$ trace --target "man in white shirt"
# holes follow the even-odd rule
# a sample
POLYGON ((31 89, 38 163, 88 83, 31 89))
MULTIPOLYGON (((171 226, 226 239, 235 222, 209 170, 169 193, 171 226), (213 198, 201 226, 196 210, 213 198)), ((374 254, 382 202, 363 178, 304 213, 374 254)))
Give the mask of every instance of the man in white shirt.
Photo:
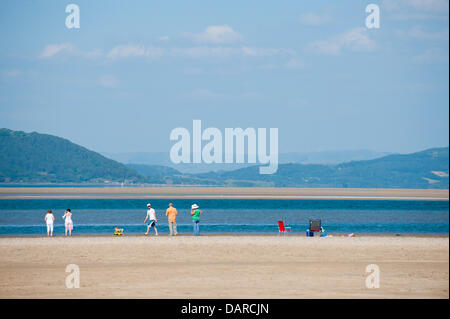
POLYGON ((153 227, 155 231, 155 235, 158 236, 158 234, 156 226, 157 220, 155 210, 152 208, 150 203, 147 204, 147 208, 148 208, 146 217, 144 221, 144 223, 146 223, 148 219, 147 233, 146 231, 145 235, 148 235, 150 228, 153 227))

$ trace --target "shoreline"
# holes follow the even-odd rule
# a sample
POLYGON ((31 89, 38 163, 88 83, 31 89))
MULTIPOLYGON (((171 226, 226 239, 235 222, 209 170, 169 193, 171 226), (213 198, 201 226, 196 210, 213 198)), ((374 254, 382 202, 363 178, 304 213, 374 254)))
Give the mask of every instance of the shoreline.
MULTIPOLYGON (((72 236, 56 235, 49 237, 46 235, 0 235, 0 241, 3 239, 10 239, 31 238, 35 239, 44 238, 71 238, 69 237, 78 238, 141 238, 166 238, 164 237, 173 238, 194 237, 194 235, 186 233, 187 234, 179 234, 176 236, 171 236, 167 234, 160 234, 159 236, 151 235, 145 236, 141 234, 125 234, 120 236, 116 236, 108 234, 73 234, 72 236)), ((332 233, 325 237, 321 237, 315 236, 316 239, 321 238, 365 238, 369 237, 384 238, 445 238, 450 239, 449 234, 403 234, 381 233, 355 233, 355 237, 347 237, 345 233, 332 233)), ((261 233, 213 233, 209 234, 201 234, 197 237, 231 237, 277 237, 303 237, 307 238, 305 233, 295 233, 287 234, 269 233, 265 234, 261 233)))
POLYGON ((325 200, 412 200, 449 201, 449 189, 380 189, 346 188, 272 188, 196 187, 0 187, 0 199, 125 199, 248 199, 302 199, 325 200))

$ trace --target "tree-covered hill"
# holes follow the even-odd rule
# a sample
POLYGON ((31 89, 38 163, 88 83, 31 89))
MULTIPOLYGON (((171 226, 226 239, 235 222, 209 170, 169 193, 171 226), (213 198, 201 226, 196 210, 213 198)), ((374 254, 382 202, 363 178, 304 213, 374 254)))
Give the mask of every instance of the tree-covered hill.
POLYGON ((369 188, 440 188, 445 189, 449 187, 449 147, 431 149, 417 153, 401 155, 389 155, 373 160, 355 161, 334 165, 306 164, 280 164, 276 173, 271 175, 260 175, 258 166, 253 166, 230 171, 221 171, 197 174, 184 174, 174 169, 162 166, 127 164, 132 168, 148 178, 151 183, 187 185, 207 185, 245 187, 262 187, 266 186, 279 187, 369 188))
POLYGON ((449 147, 444 148, 435 148, 411 154, 399 155, 389 155, 377 159, 364 161, 354 161, 336 165, 290 164, 281 164, 274 175, 261 175, 257 166, 224 172, 212 172, 204 174, 196 174, 197 178, 220 181, 225 185, 234 186, 265 186, 288 187, 327 187, 372 188, 449 188, 449 147))
POLYGON ((75 144, 65 139, 51 135, 35 133, 28 133, 6 129, 0 129, 0 182, 29 183, 87 183, 122 182, 132 183, 137 182, 145 182, 145 178, 132 169, 122 164, 104 157, 97 153, 75 144))
POLYGON ((134 164, 125 164, 147 178, 147 182, 151 184, 183 185, 222 185, 221 181, 215 181, 196 177, 195 174, 184 174, 177 170, 170 167, 158 165, 134 164))
POLYGON ((177 170, 166 166, 156 165, 130 164, 124 165, 73 143, 65 139, 50 135, 0 129, 0 183, 122 183, 137 183, 175 185, 250 186, 300 187, 375 188, 434 188, 449 189, 449 148, 435 148, 411 154, 394 154, 371 160, 355 161, 333 165, 315 164, 280 164, 276 173, 271 175, 260 175, 258 165, 230 171, 221 171, 197 174, 184 174, 177 170))

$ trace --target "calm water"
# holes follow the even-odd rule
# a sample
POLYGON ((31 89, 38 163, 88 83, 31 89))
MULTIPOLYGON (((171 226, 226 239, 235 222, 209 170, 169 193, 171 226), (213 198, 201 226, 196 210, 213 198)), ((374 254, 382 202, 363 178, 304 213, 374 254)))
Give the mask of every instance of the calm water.
MULTIPOLYGON (((203 211, 200 227, 201 233, 243 233, 278 233, 277 221, 282 220, 296 233, 305 233, 309 219, 321 219, 327 233, 346 233, 431 234, 449 234, 449 201, 390 201, 368 200, 302 200, 246 199, 180 199, 172 201, 179 212, 177 220, 179 233, 192 233, 192 226, 189 210, 191 204, 197 203, 203 211)), ((143 234, 147 228, 143 223, 146 213, 147 199, 34 199, 22 200, 0 200, 0 236, 37 235, 47 234, 44 219, 47 209, 51 208, 55 216, 55 235, 64 234, 64 223, 62 216, 66 208, 72 208, 74 225, 73 234, 112 234, 114 226, 124 228, 126 234, 143 234)), ((150 201, 157 214, 159 233, 164 234, 168 233, 167 219, 165 215, 168 199, 152 199, 150 201)))

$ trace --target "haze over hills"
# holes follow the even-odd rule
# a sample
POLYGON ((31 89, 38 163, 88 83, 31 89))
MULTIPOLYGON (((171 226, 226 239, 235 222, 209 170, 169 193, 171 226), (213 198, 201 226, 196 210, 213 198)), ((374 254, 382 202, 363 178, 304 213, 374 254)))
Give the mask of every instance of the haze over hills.
MULTIPOLYGON (((245 164, 247 163, 238 164, 234 163, 208 164, 203 163, 175 164, 170 161, 169 152, 126 152, 120 153, 102 152, 101 154, 124 164, 133 164, 160 165, 174 168, 183 173, 192 174, 201 173, 205 173, 213 171, 229 171, 247 167, 253 166, 256 164, 245 164)), ((279 153, 279 164, 295 163, 300 164, 337 164, 345 162, 363 160, 369 160, 392 154, 387 152, 378 152, 367 150, 345 150, 343 151, 328 151, 306 152, 299 152, 279 153)))
POLYGON ((35 133, 27 133, 0 128, 0 183, 111 183, 175 185, 253 186, 298 187, 389 188, 434 188, 449 189, 449 148, 435 148, 411 154, 394 154, 370 160, 353 161, 336 164, 302 164, 296 163, 280 164, 276 173, 271 175, 259 175, 259 166, 255 165, 234 170, 191 174, 184 173, 174 168, 161 165, 129 164, 124 165, 73 143, 65 139, 50 135, 35 133))
POLYGON ((128 165, 142 174, 153 179, 164 179, 166 183, 181 184, 197 184, 221 186, 248 187, 299 187, 352 188, 436 188, 447 189, 449 185, 449 148, 435 148, 411 154, 399 155, 389 155, 378 159, 365 161, 355 161, 333 165, 307 164, 280 164, 276 173, 271 175, 259 175, 259 166, 254 166, 231 171, 223 171, 198 174, 184 174, 175 170, 168 172, 164 178, 157 174, 156 166, 146 165, 128 165))

